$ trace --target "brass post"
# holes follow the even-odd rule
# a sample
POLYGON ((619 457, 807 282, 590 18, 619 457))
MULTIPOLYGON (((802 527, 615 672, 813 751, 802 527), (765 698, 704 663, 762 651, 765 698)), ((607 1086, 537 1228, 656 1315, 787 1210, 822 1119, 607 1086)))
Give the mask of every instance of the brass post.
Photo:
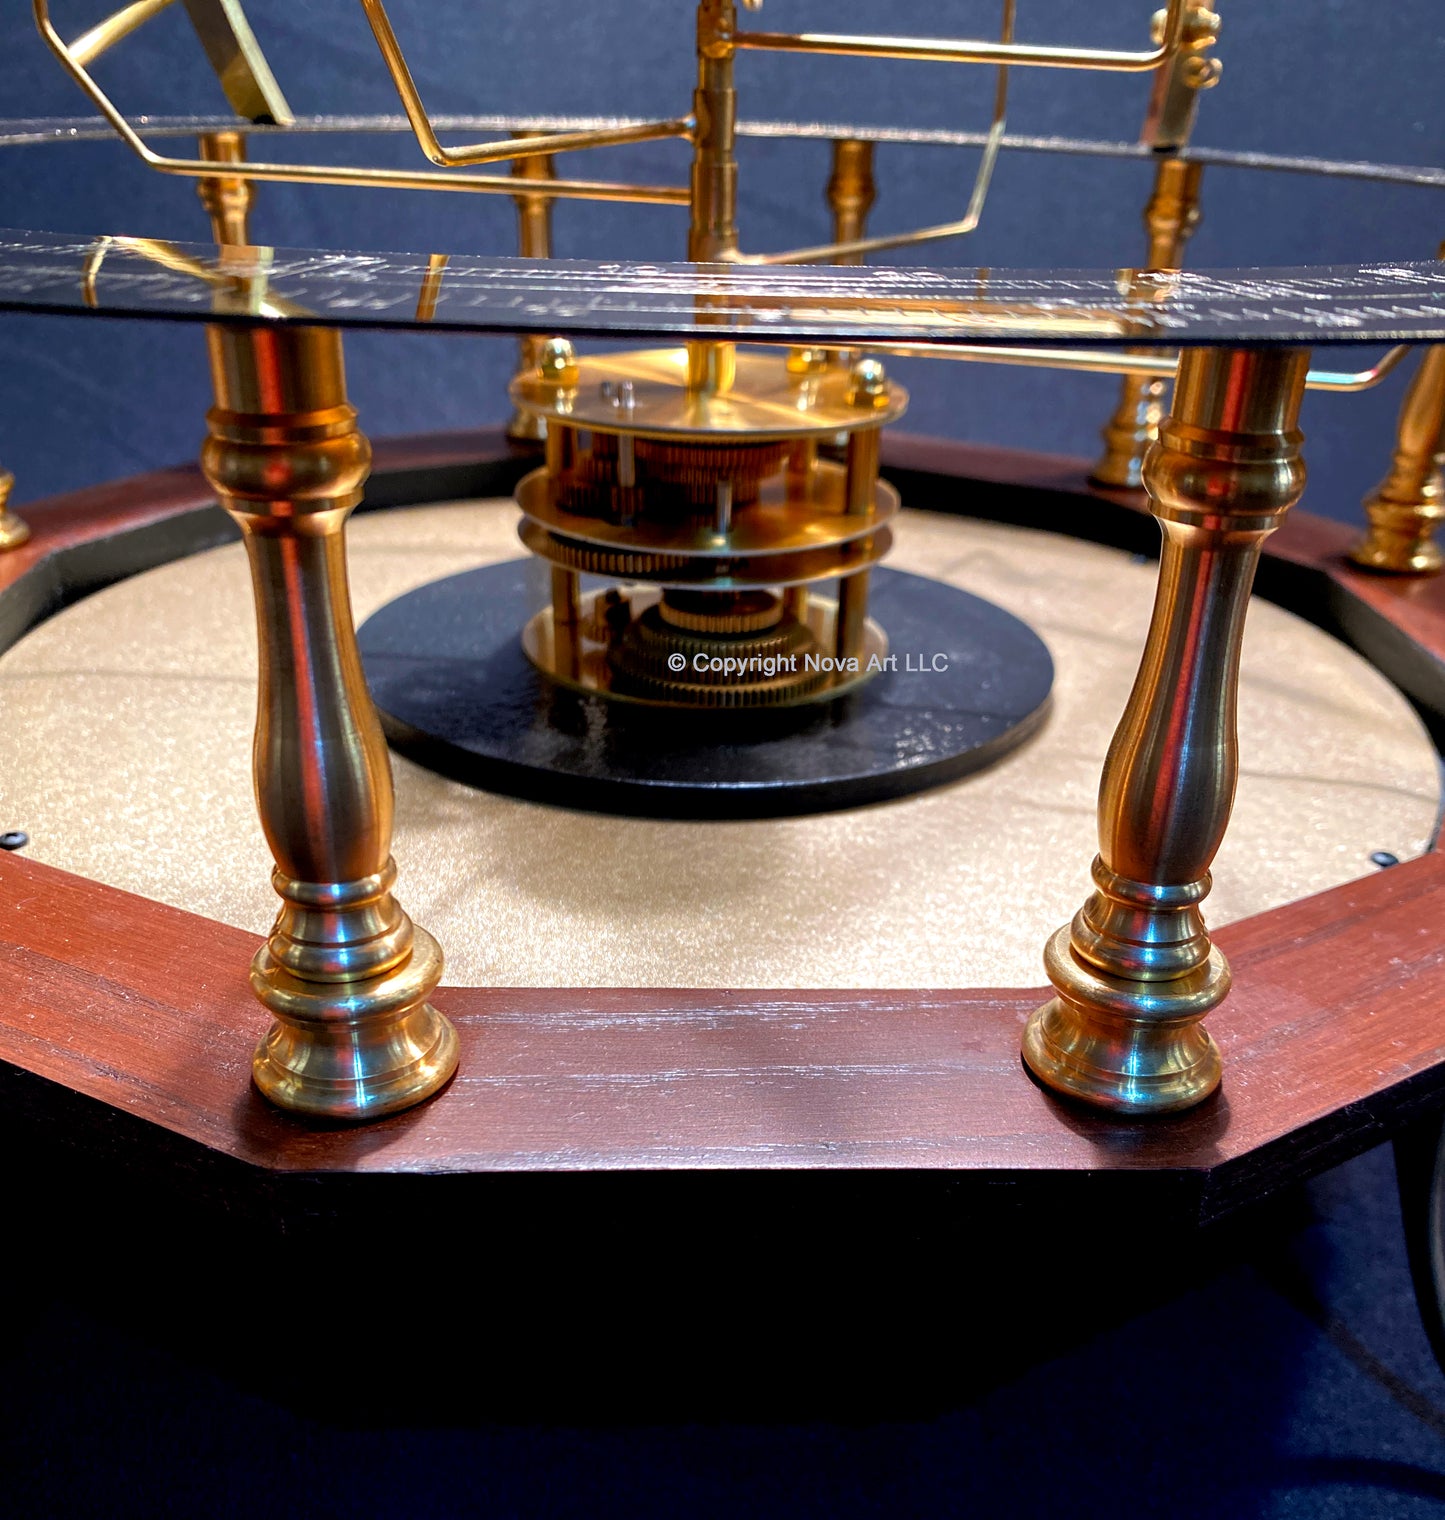
MULTIPOLYGON (((876 426, 861 426, 848 431, 845 465, 845 513, 864 517, 874 510, 880 459, 880 429, 876 426)), ((835 633, 835 653, 841 660, 862 654, 870 578, 868 570, 840 577, 835 633)), ((876 409, 887 404, 889 385, 883 365, 875 358, 865 358, 853 366, 849 402, 861 410, 876 409)))
MULTIPOLYGON (((1179 50, 1170 64, 1156 72, 1140 140, 1161 153, 1175 154, 1187 145, 1196 117, 1200 92, 1218 83, 1222 66, 1210 53, 1219 33, 1219 16, 1205 4, 1192 4, 1186 12, 1179 50)), ((1116 408, 1102 432, 1105 450, 1090 474, 1096 483, 1119 488, 1139 488, 1143 457, 1156 436, 1165 412, 1168 381, 1160 377, 1124 376, 1116 408)), ((1145 268, 1151 271, 1181 267, 1185 246, 1198 222, 1202 167, 1171 156, 1160 160, 1143 217, 1149 240, 1145 268)), ((1153 17, 1153 36, 1162 41, 1165 13, 1160 11, 1153 17)))
MULTIPOLYGON (((552 197, 523 190, 514 197, 518 217, 519 251, 524 258, 550 258, 552 254, 552 197)), ((547 182, 556 179, 554 157, 549 154, 511 160, 511 175, 520 181, 547 182)), ((540 441, 546 437, 546 420, 539 415, 517 409, 507 426, 507 437, 522 441, 540 441)), ((519 340, 519 375, 524 375, 536 369, 545 337, 530 335, 519 340)), ((514 137, 536 136, 540 134, 519 132, 514 137)))
POLYGON ((1211 888, 1209 868, 1225 832, 1237 777, 1236 700, 1238 665, 1247 604, 1261 545, 1298 498, 1305 484, 1297 420, 1308 362, 1307 350, 1187 350, 1180 362, 1173 410, 1145 461, 1144 482, 1164 534, 1157 595, 1141 666, 1105 764, 1099 799, 1100 851, 1093 864, 1095 890, 1077 916, 1048 942, 1044 964, 1058 996, 1031 1017, 1022 1043, 1025 1062, 1047 1086, 1105 1108, 1137 1114, 1178 1110, 1202 1101, 1221 1079, 1220 1056, 1200 1020, 1227 995, 1230 973, 1222 954, 1213 948, 1198 906, 1211 888))
MULTIPOLYGON (((690 217, 687 257, 692 262, 727 261, 739 252, 736 218, 737 163, 736 158, 736 92, 734 86, 735 0, 699 0, 697 15, 698 84, 694 93, 694 149, 690 178, 690 217)), ((694 339, 686 344, 688 357, 686 384, 689 390, 706 394, 727 393, 735 379, 735 351, 733 343, 694 339)))
MULTIPOLYGON (((876 187, 873 174, 873 143, 867 140, 837 139, 832 142, 832 171, 826 187, 826 196, 833 220, 833 240, 839 244, 862 240, 866 234, 867 217, 876 198, 876 187)), ((864 255, 856 252, 839 256, 833 261, 840 265, 862 264, 864 255)))
POLYGON ((17 548, 29 540, 30 534, 29 526, 17 515, 8 509, 8 500, 14 484, 14 476, 10 471, 0 470, 0 552, 17 548))
MULTIPOLYGON (((1093 481, 1113 487, 1138 488, 1141 484, 1141 468, 1145 453, 1156 436, 1166 408, 1168 379, 1128 374, 1122 379, 1118 404, 1102 432, 1106 450, 1091 472, 1093 481)), ((1153 191, 1143 214, 1149 242, 1146 266, 1149 270, 1177 269, 1182 262, 1184 248, 1200 217, 1198 206, 1203 165, 1167 157, 1157 164, 1153 191)))
MULTIPOLYGON (((248 218, 253 198, 253 186, 249 180, 232 176, 219 175, 200 178, 197 183, 198 196, 211 221, 214 241, 221 246, 244 246, 249 244, 248 218)), ((199 138, 199 155, 204 161, 220 164, 244 164, 246 157, 246 136, 238 131, 228 130, 201 134, 199 138)))
POLYGON ((363 675, 353 627, 344 549, 344 521, 361 498, 371 452, 347 401, 339 333, 302 327, 213 325, 207 332, 215 400, 202 457, 203 472, 243 531, 252 572, 260 655, 254 779, 261 821, 277 866, 271 878, 283 904, 269 937, 252 964, 251 987, 276 1020, 256 1051, 252 1072, 260 1091, 281 1107, 332 1118, 365 1119, 410 1106, 437 1091, 455 1071, 459 1044, 452 1026, 426 1002, 441 977, 442 957, 435 940, 412 924, 391 893, 396 871, 390 852, 394 795, 386 745, 363 675))
POLYGON ((1388 476, 1363 503, 1369 524, 1366 535, 1350 554, 1355 563, 1374 570, 1417 575, 1437 573, 1445 562, 1433 535, 1445 514, 1445 478, 1441 478, 1445 457, 1445 344, 1427 347, 1406 395, 1398 423, 1396 447, 1388 476))

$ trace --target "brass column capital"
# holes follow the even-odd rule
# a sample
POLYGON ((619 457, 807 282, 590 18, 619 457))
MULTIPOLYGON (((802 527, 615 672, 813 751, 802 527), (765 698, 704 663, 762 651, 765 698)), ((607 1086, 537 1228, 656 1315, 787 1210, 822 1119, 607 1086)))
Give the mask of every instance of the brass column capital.
POLYGON ((201 461, 207 478, 242 531, 251 566, 259 643, 259 683, 254 762, 258 812, 276 864, 272 880, 283 906, 251 969, 251 987, 276 1020, 255 1053, 252 1075, 263 1094, 282 1107, 329 1118, 365 1119, 410 1106, 438 1090, 456 1069, 456 1032, 426 1001, 440 979, 443 959, 434 939, 413 925, 392 894, 396 871, 390 852, 394 795, 385 738, 367 691, 352 624, 343 525, 362 495, 371 453, 346 396, 340 334, 312 327, 214 326, 207 331, 215 399, 201 461))
POLYGON ((1303 491, 1305 477, 1297 422, 1308 362, 1307 350, 1187 350, 1181 358, 1173 410, 1146 459, 1142 476, 1164 536, 1157 594, 1140 669, 1105 764, 1099 799, 1099 853, 1093 864, 1094 890, 1074 919, 1048 942, 1044 964, 1057 996, 1033 1015, 1024 1034, 1024 1060, 1043 1083, 1071 1096, 1126 1113, 1161 1113, 1189 1107, 1213 1092, 1222 1075, 1218 1051, 1200 1021, 1229 991, 1229 966, 1210 940, 1199 906, 1211 887, 1209 868, 1225 833, 1237 779, 1236 699, 1239 658, 1248 600, 1262 543, 1303 491))

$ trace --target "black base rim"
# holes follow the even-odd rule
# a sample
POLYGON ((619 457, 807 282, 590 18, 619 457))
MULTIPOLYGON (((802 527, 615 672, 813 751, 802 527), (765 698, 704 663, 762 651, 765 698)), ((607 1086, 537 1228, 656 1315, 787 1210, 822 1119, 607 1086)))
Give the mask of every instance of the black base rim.
POLYGON ((983 599, 929 578, 884 569, 873 571, 869 614, 887 630, 897 669, 882 670, 849 696, 795 708, 695 714, 622 703, 561 688, 539 673, 520 650, 520 629, 540 603, 536 562, 523 559, 472 570, 422 586, 378 610, 358 632, 364 667, 388 737, 398 752, 434 771, 487 790, 591 811, 676 818, 750 818, 828 811, 905 796, 957 779, 1000 758, 1030 737, 1046 718, 1054 673, 1048 649, 1027 624, 983 599))

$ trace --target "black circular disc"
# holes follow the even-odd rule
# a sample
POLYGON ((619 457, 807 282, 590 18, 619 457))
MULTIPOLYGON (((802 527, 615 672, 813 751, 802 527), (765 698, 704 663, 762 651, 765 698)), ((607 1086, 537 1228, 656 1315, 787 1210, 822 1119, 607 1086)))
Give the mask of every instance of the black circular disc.
POLYGON ((758 817, 822 811, 905 795, 961 776, 996 759, 1031 735, 1045 716, 1053 677, 1053 664, 1044 643, 1026 624, 989 602, 932 579, 887 569, 873 571, 868 613, 887 631, 893 667, 882 670, 849 695, 809 706, 696 714, 611 700, 562 688, 536 671, 521 650, 520 630, 539 605, 533 560, 516 560, 462 573, 420 587, 376 611, 358 633, 366 675, 392 746, 424 766, 488 790, 599 811, 670 817, 758 817))

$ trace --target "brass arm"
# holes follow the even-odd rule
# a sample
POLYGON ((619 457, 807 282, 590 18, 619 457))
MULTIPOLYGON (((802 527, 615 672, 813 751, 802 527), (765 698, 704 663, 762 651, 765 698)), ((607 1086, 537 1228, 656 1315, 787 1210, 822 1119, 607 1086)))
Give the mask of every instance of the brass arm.
POLYGON ((734 46, 744 49, 949 62, 971 62, 1129 72, 1148 72, 1166 62, 1179 48, 1189 0, 1168 0, 1156 46, 1144 52, 1022 44, 1006 41, 930 39, 822 34, 797 34, 738 32, 734 46))
MULTIPOLYGON (((429 171, 401 171, 304 164, 298 165, 252 162, 235 168, 235 177, 249 180, 500 194, 514 194, 515 184, 508 176, 488 176, 429 171)), ((44 41, 103 117, 137 157, 155 171, 191 177, 205 177, 214 173, 214 166, 199 159, 178 159, 158 154, 149 148, 63 40, 51 20, 49 0, 31 0, 37 26, 44 41)), ((537 193, 562 198, 639 203, 688 205, 689 195, 686 187, 559 179, 544 186, 537 193)))
POLYGON ((437 165, 447 167, 487 164, 587 148, 619 145, 690 136, 695 125, 691 118, 649 122, 607 129, 555 133, 449 149, 441 145, 389 19, 383 0, 361 0, 361 4, 415 135, 426 156, 437 165))

